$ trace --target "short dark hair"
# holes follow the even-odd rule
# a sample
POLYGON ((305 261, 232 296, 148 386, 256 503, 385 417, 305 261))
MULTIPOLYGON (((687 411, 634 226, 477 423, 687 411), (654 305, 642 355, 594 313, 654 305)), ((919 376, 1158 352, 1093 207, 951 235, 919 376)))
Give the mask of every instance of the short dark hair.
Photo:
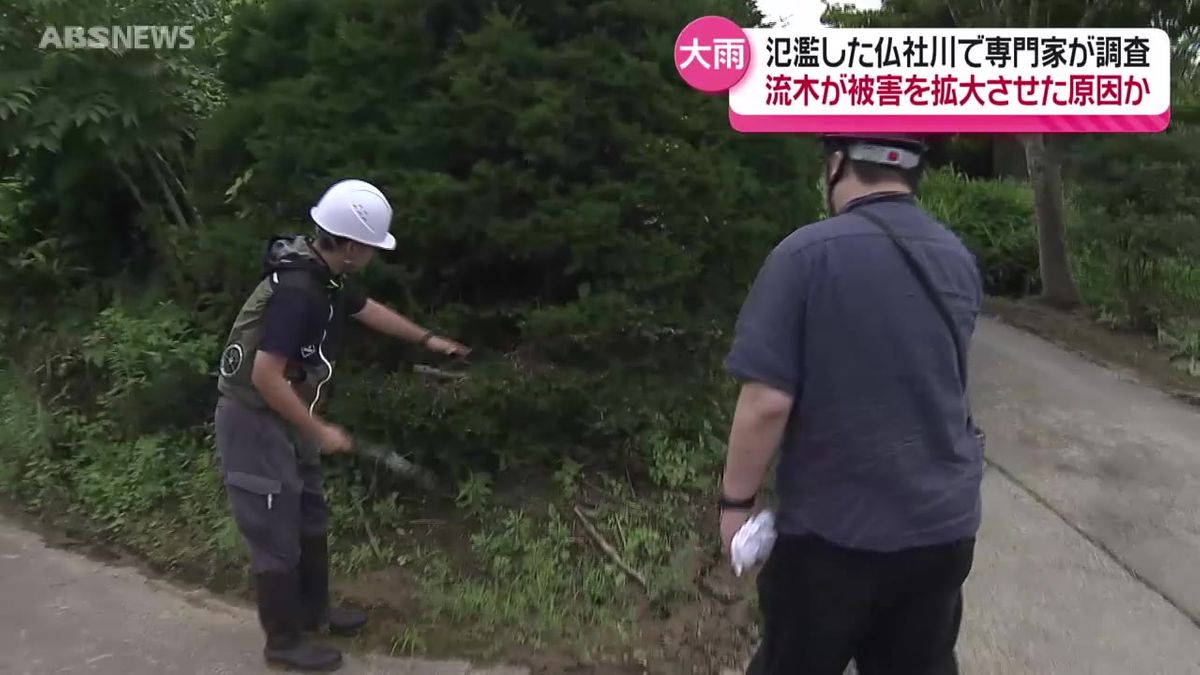
MULTIPOLYGON (((911 169, 895 168, 869 162, 851 159, 847 156, 844 160, 848 168, 864 185, 871 186, 886 182, 900 181, 915 192, 919 184, 924 162, 911 169)), ((828 139, 824 144, 824 157, 827 162, 834 152, 842 152, 845 156, 847 147, 844 142, 828 139)))

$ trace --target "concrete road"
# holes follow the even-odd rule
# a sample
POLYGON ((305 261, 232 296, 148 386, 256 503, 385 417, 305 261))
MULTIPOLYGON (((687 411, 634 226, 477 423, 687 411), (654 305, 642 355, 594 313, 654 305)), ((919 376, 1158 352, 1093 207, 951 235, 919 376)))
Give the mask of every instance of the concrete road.
MULTIPOLYGON (((79 674, 108 675, 173 674, 185 675, 238 675, 274 672, 263 666, 261 636, 255 615, 245 608, 232 606, 201 591, 187 591, 145 577, 130 569, 108 566, 73 553, 46 547, 39 537, 0 520, 0 673, 7 675, 79 674)), ((340 672, 356 675, 517 675, 528 672, 522 669, 475 669, 465 662, 433 662, 347 655, 347 665, 340 672)))
POLYGON ((988 434, 988 457, 993 465, 985 485, 985 519, 976 571, 968 586, 969 607, 962 643, 965 673, 1064 673, 1097 674, 1200 673, 1200 442, 1200 410, 995 320, 982 320, 972 346, 972 396, 979 423, 988 434))
MULTIPOLYGON (((1200 412, 1009 327, 985 319, 974 341, 972 389, 979 420, 989 434, 989 457, 996 465, 984 479, 985 518, 973 574, 967 586, 968 606, 960 648, 963 673, 1005 675, 1180 675, 1200 672, 1200 434, 1200 412)), ((200 593, 185 592, 136 574, 44 546, 36 536, 0 522, 0 673, 261 673, 259 633, 253 614, 200 593)), ((475 672, 468 664, 351 657, 346 673, 464 674, 475 672)))
POLYGON ((1118 560, 1195 621, 1200 623, 1200 410, 1063 351, 1042 340, 1002 324, 987 321, 975 341, 973 352, 973 399, 990 442, 988 457, 997 467, 1038 495, 1045 505, 1118 560))
POLYGON ((986 516, 979 540, 974 570, 966 588, 966 610, 958 652, 963 673, 967 675, 1181 675, 1200 672, 1200 630, 1176 608, 1135 579, 1118 564, 997 471, 989 470, 985 477, 984 492, 986 516))

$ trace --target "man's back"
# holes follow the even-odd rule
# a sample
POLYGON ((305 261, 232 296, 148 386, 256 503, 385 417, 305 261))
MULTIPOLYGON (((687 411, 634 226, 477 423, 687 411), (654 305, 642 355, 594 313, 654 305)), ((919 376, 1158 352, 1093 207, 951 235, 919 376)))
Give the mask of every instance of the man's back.
POLYGON ((975 261, 959 240, 906 196, 888 195, 858 199, 835 217, 800 229, 775 248, 739 318, 737 340, 726 364, 735 375, 792 391, 796 404, 785 435, 779 471, 780 531, 786 534, 815 534, 837 545, 866 550, 889 551, 939 544, 973 536, 978 528, 982 451, 969 423, 953 339, 936 308, 886 233, 856 212, 867 210, 890 223, 925 269, 953 315, 965 345, 970 339, 983 294, 975 261))

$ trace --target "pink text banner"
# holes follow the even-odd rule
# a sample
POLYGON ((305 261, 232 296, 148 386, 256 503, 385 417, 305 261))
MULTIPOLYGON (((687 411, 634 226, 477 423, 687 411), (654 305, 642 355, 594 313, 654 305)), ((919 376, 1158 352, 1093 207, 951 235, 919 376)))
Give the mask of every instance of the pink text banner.
POLYGON ((1166 129, 1170 118, 1170 41, 1165 32, 1157 29, 841 29, 741 28, 721 17, 704 17, 689 24, 678 37, 675 48, 676 68, 687 84, 707 94, 728 94, 731 126, 738 131, 756 133, 814 132, 1027 133, 1113 132, 1157 132, 1166 129))

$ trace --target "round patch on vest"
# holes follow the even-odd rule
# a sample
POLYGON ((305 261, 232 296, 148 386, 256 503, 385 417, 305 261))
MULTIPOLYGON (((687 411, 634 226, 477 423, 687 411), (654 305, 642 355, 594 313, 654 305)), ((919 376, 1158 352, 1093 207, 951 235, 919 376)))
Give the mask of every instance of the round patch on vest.
POLYGON ((244 359, 244 350, 240 344, 234 343, 228 346, 222 354, 220 365, 220 371, 221 375, 228 378, 233 376, 240 368, 244 359))

